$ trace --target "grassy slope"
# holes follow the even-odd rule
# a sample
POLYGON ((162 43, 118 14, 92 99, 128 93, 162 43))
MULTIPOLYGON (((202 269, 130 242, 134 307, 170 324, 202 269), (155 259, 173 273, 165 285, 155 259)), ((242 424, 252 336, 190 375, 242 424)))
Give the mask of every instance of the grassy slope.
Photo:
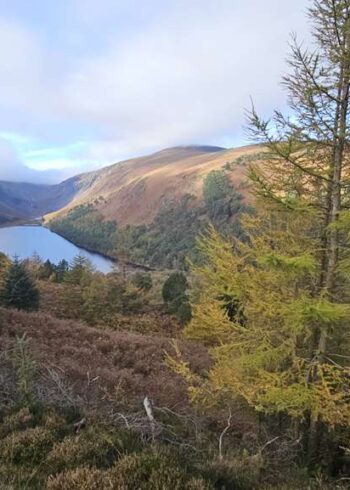
MULTIPOLYGON (((191 194, 201 199, 203 177, 213 170, 221 168, 225 163, 233 161, 243 155, 249 155, 258 152, 256 145, 229 150, 213 151, 208 152, 200 148, 176 148, 164 150, 153 155, 130 160, 110 166, 92 174, 87 174, 80 177, 82 183, 89 178, 89 183, 65 208, 46 216, 47 220, 66 214, 69 209, 81 204, 93 203, 107 220, 116 220, 119 226, 145 224, 152 222, 162 206, 168 202, 178 201, 186 194, 191 194)), ((231 172, 231 178, 237 186, 245 179, 245 168, 237 165, 231 172)))

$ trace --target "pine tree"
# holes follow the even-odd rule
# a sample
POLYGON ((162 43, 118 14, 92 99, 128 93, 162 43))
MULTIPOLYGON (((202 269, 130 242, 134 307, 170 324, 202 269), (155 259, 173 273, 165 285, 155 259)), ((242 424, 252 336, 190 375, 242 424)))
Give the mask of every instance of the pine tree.
POLYGON ((38 273, 38 277, 41 279, 47 280, 51 278, 53 275, 55 271, 55 265, 51 263, 51 262, 48 258, 40 267, 38 273))
POLYGON ((169 313, 175 314, 181 323, 184 324, 188 322, 191 318, 191 309, 188 296, 186 292, 189 286, 186 276, 181 272, 173 272, 164 283, 162 290, 162 297, 169 313))
POLYGON ((0 292, 1 303, 7 307, 28 310, 37 310, 39 306, 39 292, 22 262, 16 257, 10 266, 7 272, 2 290, 0 292))
MULTIPOLYGON (((304 50, 294 37, 290 61, 291 73, 282 80, 288 91, 292 117, 286 117, 277 110, 271 120, 262 120, 253 107, 249 117, 251 134, 268 148, 264 160, 251 167, 250 177, 259 200, 256 207, 259 211, 255 217, 246 217, 244 223, 249 239, 247 244, 235 240, 233 244, 222 240, 212 229, 208 238, 203 238, 200 246, 207 263, 196 270, 200 281, 199 299, 194 308, 194 319, 185 331, 189 337, 205 341, 211 348, 215 363, 208 380, 203 381, 205 389, 191 388, 194 399, 210 392, 222 398, 240 395, 257 410, 270 414, 284 413, 297 420, 309 420, 305 434, 310 464, 317 460, 317 447, 324 428, 347 427, 350 423, 350 401, 348 395, 350 388, 350 347, 347 326, 350 319, 349 247, 350 241, 349 182, 350 172, 349 134, 350 30, 350 0, 314 0, 309 12, 314 25, 313 35, 318 49, 313 53, 304 50), (228 297, 236 308, 227 311, 228 297)), ((191 379, 191 374, 181 362, 177 368, 191 379)))
POLYGON ((94 270, 92 264, 89 259, 80 253, 75 256, 71 264, 70 265, 69 270, 65 276, 65 282, 70 284, 83 286, 91 281, 91 277, 94 270))
POLYGON ((6 275, 8 268, 10 265, 10 261, 6 255, 1 252, 0 253, 0 291, 3 286, 6 275))
POLYGON ((56 267, 55 281, 59 283, 63 282, 67 273, 68 273, 69 269, 69 263, 64 259, 62 259, 58 264, 56 267))

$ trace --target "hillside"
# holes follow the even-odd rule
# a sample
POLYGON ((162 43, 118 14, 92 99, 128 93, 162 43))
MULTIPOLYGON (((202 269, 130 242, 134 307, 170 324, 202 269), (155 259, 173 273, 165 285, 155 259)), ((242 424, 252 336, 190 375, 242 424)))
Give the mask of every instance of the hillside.
POLYGON ((10 182, 0 181, 0 223, 5 222, 19 220, 27 220, 39 218, 44 214, 64 207, 80 189, 79 178, 74 177, 57 185, 40 185, 25 183, 10 182))
POLYGON ((180 147, 164 150, 153 155, 123 162, 90 174, 80 175, 80 182, 83 188, 66 207, 45 217, 47 225, 54 231, 80 246, 119 259, 154 268, 186 268, 186 258, 196 259, 196 238, 208 228, 210 222, 223 234, 240 234, 239 215, 249 210, 251 199, 246 177, 248 162, 261 160, 261 150, 257 145, 230 150, 206 147, 180 147))
MULTIPOLYGON (((227 150, 218 147, 196 146, 170 148, 145 157, 137 158, 118 163, 89 174, 84 174, 79 177, 80 182, 90 181, 88 185, 84 185, 85 191, 78 193, 64 208, 46 216, 47 221, 65 214, 71 209, 82 204, 93 204, 106 220, 115 220, 121 228, 126 225, 137 225, 151 223, 161 208, 171 202, 179 202, 184 195, 191 195, 201 199, 203 179, 210 171, 220 169, 228 162, 232 162, 241 157, 252 155, 258 151, 256 146, 251 146, 227 150)), ((245 178, 244 167, 237 165, 231 170, 230 178, 238 187, 245 178)))
MULTIPOLYGON (((160 404, 173 408, 178 404, 187 403, 186 388, 184 383, 164 365, 165 351, 172 351, 171 340, 164 337, 123 332, 114 332, 93 328, 77 321, 61 320, 43 313, 28 313, 0 308, 1 327, 0 338, 3 351, 13 347, 16 336, 22 336, 25 332, 30 340, 31 353, 38 365, 61 372, 65 382, 73 386, 76 398, 83 397, 86 386, 87 376, 98 377, 99 382, 93 394, 95 404, 106 408, 106 398, 102 399, 101 392, 112 394, 117 383, 122 379, 128 392, 129 400, 136 399, 138 403, 142 403, 143 397, 147 394, 160 404)), ((183 348, 189 358, 190 352, 192 365, 198 370, 204 370, 208 363, 208 357, 204 348, 195 344, 183 343, 183 348)), ((42 389, 49 391, 50 387, 46 384, 42 389)), ((45 377, 41 380, 44 384, 45 377)), ((8 386, 8 390, 13 388, 8 386)))
MULTIPOLYGON (((56 185, 40 185, 14 182, 0 181, 0 222, 34 219, 46 215, 46 222, 55 217, 64 215, 71 209, 81 204, 93 203, 106 220, 116 220, 119 226, 144 224, 152 222, 162 206, 170 202, 180 201, 182 196, 189 194, 201 198, 202 178, 211 171, 220 168, 228 162, 234 161, 238 158, 251 155, 257 152, 257 146, 251 146, 227 150, 219 147, 207 146, 185 146, 166 149, 148 156, 132 159, 111 165, 94 172, 81 174, 56 185)), ((244 178, 244 171, 240 165, 231 171, 232 181, 239 185, 244 178)))

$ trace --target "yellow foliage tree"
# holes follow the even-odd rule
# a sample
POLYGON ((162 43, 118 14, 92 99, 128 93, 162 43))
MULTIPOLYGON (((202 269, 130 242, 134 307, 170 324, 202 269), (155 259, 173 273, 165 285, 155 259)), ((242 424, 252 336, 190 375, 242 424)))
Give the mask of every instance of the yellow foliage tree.
MULTIPOLYGON (((339 424, 347 426, 350 422, 350 370, 343 361, 350 352, 349 336, 346 332, 346 326, 350 318, 350 304, 330 302, 325 296, 317 295, 319 272, 317 240, 311 237, 313 221, 310 217, 287 212, 266 211, 254 216, 245 216, 244 223, 250 239, 246 242, 235 240, 231 243, 226 241, 212 228, 207 236, 200 239, 199 246, 206 263, 194 269, 199 287, 197 300, 193 307, 193 319, 184 332, 188 338, 203 341, 209 346, 214 362, 208 377, 199 384, 197 378, 191 387, 191 395, 194 400, 209 396, 216 400, 239 395, 257 410, 270 414, 283 413, 301 419, 309 415, 332 426, 339 424), (329 328, 334 334, 329 340, 330 353, 327 352, 327 362, 320 363, 317 354, 313 352, 313 339, 316 330, 323 326, 329 328)), ((178 370, 185 374, 184 366, 178 364, 178 370)))
MULTIPOLYGON (((293 38, 289 63, 292 72, 282 79, 288 91, 289 117, 276 110, 271 120, 260 119, 254 107, 249 116, 249 128, 254 140, 263 143, 266 148, 265 158, 250 168, 250 176, 253 189, 260 200, 256 203, 257 215, 245 219, 247 242, 226 242, 213 231, 199 242, 206 264, 195 271, 199 279, 198 300, 193 308, 193 320, 186 330, 188 337, 206 342, 210 346, 214 361, 214 365, 205 384, 196 382, 191 391, 194 398, 214 392, 223 396, 240 395, 256 409, 268 413, 282 413, 309 421, 307 432, 309 459, 315 461, 323 426, 348 426, 350 422, 350 358, 348 326, 350 318, 349 247, 350 213, 350 126, 350 0, 312 0, 309 14, 313 22, 314 52, 307 51, 293 38)), ((188 367, 182 363, 178 368, 184 373, 188 367)))

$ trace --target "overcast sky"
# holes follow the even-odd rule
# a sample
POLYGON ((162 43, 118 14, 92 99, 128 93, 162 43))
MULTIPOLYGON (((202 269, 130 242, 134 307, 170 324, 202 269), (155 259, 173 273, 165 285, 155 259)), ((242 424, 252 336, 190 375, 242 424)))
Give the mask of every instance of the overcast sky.
POLYGON ((290 32, 297 32, 301 40, 308 38, 308 22, 305 15, 308 0, 7 0, 0 0, 0 179, 33 180, 54 179, 66 176, 167 147, 188 144, 211 144, 230 147, 246 143, 243 130, 244 112, 252 95, 260 112, 267 115, 275 108, 285 109, 285 95, 280 86, 280 76, 284 72, 290 32), (51 170, 50 175, 35 176, 30 169, 51 170))

